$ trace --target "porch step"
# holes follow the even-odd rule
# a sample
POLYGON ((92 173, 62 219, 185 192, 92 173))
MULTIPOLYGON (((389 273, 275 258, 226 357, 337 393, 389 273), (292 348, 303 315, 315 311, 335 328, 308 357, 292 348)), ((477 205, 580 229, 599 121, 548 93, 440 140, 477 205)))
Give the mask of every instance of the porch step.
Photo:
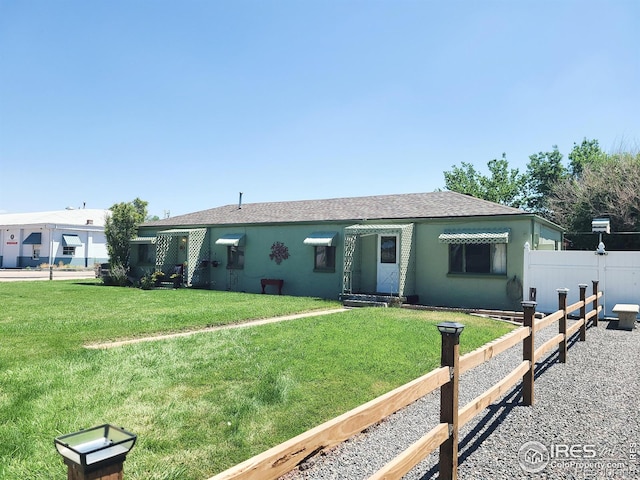
POLYGON ((402 297, 379 294, 345 294, 340 297, 344 306, 351 307, 381 307, 398 306, 406 301, 406 297, 402 297))
POLYGON ((356 300, 345 299, 342 304, 346 307, 387 307, 390 305, 386 302, 378 301, 356 300))

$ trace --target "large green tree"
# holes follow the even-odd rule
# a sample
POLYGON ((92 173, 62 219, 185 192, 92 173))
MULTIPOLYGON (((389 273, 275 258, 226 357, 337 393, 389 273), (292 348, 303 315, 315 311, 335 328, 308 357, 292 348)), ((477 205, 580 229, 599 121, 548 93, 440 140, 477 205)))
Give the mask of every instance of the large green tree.
POLYGON ((585 166, 603 165, 608 159, 608 155, 600 148, 598 140, 589 140, 585 138, 580 144, 574 143, 572 151, 568 156, 570 161, 569 168, 571 175, 577 178, 580 177, 585 166))
POLYGON ((453 166, 451 171, 444 171, 446 189, 517 208, 523 204, 524 198, 524 188, 527 178, 517 170, 510 168, 504 152, 501 159, 490 160, 487 165, 490 175, 485 175, 477 171, 473 165, 463 161, 460 166, 453 166))
POLYGON ((147 202, 137 198, 130 202, 123 202, 115 204, 110 208, 111 213, 105 223, 105 233, 110 263, 112 267, 118 266, 128 270, 130 255, 130 240, 135 237, 138 227, 147 217, 147 202))
POLYGON ((640 236, 633 233, 640 232, 640 152, 619 152, 605 157, 597 156, 593 162, 588 161, 582 164, 579 176, 572 176, 557 184, 549 196, 549 204, 553 214, 552 219, 567 229, 567 236, 573 241, 576 248, 595 248, 594 240, 588 234, 591 230, 591 220, 598 217, 605 217, 610 219, 612 235, 606 236, 605 243, 609 249, 640 249, 640 236))
POLYGON ((527 164, 526 183, 527 192, 524 204, 524 208, 529 211, 548 218, 551 214, 548 203, 548 199, 554 185, 566 178, 568 174, 567 170, 562 163, 563 155, 559 152, 558 147, 554 144, 552 152, 540 152, 529 157, 529 163, 527 164))
POLYGON ((607 163, 609 156, 601 150, 597 140, 589 140, 585 138, 580 144, 575 143, 571 152, 568 156, 570 162, 568 167, 563 164, 563 156, 555 144, 550 151, 537 153, 530 155, 526 171, 522 174, 516 169, 510 167, 505 154, 499 160, 495 159, 488 162, 489 175, 481 174, 472 163, 462 162, 460 166, 455 166, 449 171, 444 171, 445 187, 450 190, 526 210, 554 220, 558 218, 550 204, 550 197, 557 191, 556 185, 564 185, 572 179, 579 179, 586 167, 602 166, 607 163))

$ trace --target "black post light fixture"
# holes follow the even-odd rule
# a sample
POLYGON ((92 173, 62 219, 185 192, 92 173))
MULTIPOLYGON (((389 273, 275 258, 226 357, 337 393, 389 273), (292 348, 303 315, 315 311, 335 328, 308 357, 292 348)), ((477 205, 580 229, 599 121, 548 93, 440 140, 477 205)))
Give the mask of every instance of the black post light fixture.
POLYGON ((463 324, 456 322, 442 322, 436 325, 436 326, 441 334, 446 334, 459 336, 463 330, 465 326, 463 324))
POLYGON ((115 426, 108 424, 104 424, 91 428, 60 436, 54 439, 54 443, 57 450, 63 458, 65 463, 68 467, 68 479, 79 480, 122 479, 123 464, 127 455, 136 443, 137 435, 115 426))
POLYGON ((440 423, 448 424, 449 436, 439 447, 439 477, 443 480, 457 480, 458 458, 458 407, 459 377, 459 341, 460 335, 464 328, 463 324, 456 322, 442 322, 436 325, 441 335, 441 367, 449 367, 449 381, 440 387, 440 423))

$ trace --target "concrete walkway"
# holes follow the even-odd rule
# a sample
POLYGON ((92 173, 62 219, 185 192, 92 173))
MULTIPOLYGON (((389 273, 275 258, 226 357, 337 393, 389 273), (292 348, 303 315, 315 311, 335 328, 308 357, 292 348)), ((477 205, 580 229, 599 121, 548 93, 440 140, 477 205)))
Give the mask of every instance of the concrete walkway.
POLYGON ((315 311, 303 313, 249 321, 241 323, 235 323, 216 326, 184 332, 151 336, 112 342, 85 345, 85 348, 92 349, 105 349, 119 347, 124 345, 162 340, 189 336, 202 333, 238 328, 242 328, 262 325, 307 317, 311 317, 343 312, 349 309, 344 308, 337 308, 328 310, 315 311))

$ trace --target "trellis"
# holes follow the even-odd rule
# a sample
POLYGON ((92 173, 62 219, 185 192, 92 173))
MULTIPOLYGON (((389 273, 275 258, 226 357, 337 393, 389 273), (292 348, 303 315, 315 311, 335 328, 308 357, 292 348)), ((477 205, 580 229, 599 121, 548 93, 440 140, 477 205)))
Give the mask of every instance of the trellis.
POLYGON ((359 287, 359 278, 354 278, 356 272, 360 270, 362 260, 359 250, 359 240, 362 236, 387 234, 398 235, 400 239, 399 246, 400 251, 399 258, 399 297, 412 293, 415 286, 415 266, 412 260, 413 248, 413 238, 414 224, 402 224, 392 225, 354 225, 344 228, 344 253, 343 276, 343 294, 359 293, 353 291, 359 287))
POLYGON ((156 249, 156 270, 164 271, 169 267, 174 267, 177 262, 180 238, 187 236, 187 267, 185 272, 185 284, 190 285, 196 280, 197 284, 199 279, 194 277, 202 261, 207 256, 207 252, 203 251, 207 230, 206 228, 197 228, 193 229, 174 229, 157 232, 156 249))

